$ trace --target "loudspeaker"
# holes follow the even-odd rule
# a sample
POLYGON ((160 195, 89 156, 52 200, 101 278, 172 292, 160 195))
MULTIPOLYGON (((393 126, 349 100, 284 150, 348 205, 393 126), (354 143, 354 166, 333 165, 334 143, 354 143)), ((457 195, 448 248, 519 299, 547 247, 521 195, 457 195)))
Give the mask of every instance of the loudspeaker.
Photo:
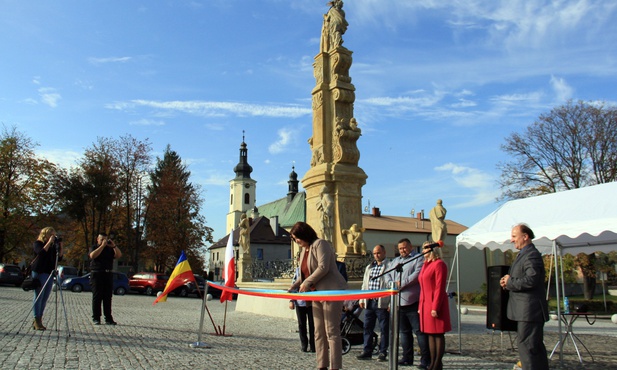
POLYGON ((509 272, 509 266, 489 266, 487 270, 487 320, 486 324, 488 329, 504 331, 517 331, 517 322, 507 318, 507 304, 509 296, 509 292, 500 286, 500 279, 509 272))

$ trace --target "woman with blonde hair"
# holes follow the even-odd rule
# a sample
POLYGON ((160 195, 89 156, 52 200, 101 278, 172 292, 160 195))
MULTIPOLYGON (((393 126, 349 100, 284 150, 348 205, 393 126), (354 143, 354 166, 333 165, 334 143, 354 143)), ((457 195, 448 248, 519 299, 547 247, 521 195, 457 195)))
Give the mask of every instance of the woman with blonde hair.
POLYGON ((420 292, 419 310, 420 324, 421 331, 427 335, 428 339, 431 362, 428 370, 440 370, 444 367, 442 361, 445 351, 445 332, 451 331, 451 326, 448 297, 446 292, 447 274, 447 267, 445 263, 442 259, 441 248, 435 247, 430 247, 431 241, 423 242, 423 251, 425 253, 425 260, 419 276, 420 292))
POLYGON ((53 281, 48 281, 52 273, 56 267, 56 254, 59 260, 62 258, 62 246, 60 242, 57 242, 56 233, 52 227, 45 227, 40 232, 38 237, 33 246, 36 257, 32 266, 32 277, 39 280, 40 286, 34 290, 34 297, 33 306, 34 316, 33 329, 38 330, 47 330, 42 322, 42 318, 50 293, 52 289, 53 281))

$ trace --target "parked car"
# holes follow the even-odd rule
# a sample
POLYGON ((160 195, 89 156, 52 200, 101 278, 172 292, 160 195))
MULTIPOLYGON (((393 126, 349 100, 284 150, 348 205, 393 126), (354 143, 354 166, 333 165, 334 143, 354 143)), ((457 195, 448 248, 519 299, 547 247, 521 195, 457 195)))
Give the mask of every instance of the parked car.
POLYGON ((0 263, 0 284, 9 284, 17 286, 20 286, 24 278, 23 274, 21 270, 18 265, 0 263))
POLYGON ((70 266, 58 266, 57 269, 57 275, 61 284, 66 279, 79 276, 79 273, 77 268, 70 266))
MULTIPOLYGON (((63 281, 61 286, 63 290, 69 290, 73 292, 91 291, 92 289, 90 283, 90 273, 80 277, 74 277, 68 278, 63 281)), ((117 295, 124 295, 129 289, 129 280, 126 274, 119 272, 113 271, 113 293, 117 295)))
MULTIPOLYGON (((220 298, 222 292, 220 289, 210 286, 208 288, 208 294, 211 294, 213 298, 220 298)), ((237 299, 237 294, 235 293, 232 294, 232 299, 237 299)), ((220 285, 224 285, 224 281, 218 281, 220 282, 215 282, 220 285)), ((238 288, 236 284, 234 287, 237 288, 238 288)))
POLYGON ((141 272, 134 275, 129 281, 129 286, 131 291, 135 291, 141 294, 154 295, 159 291, 163 291, 170 276, 162 273, 148 272, 141 272))

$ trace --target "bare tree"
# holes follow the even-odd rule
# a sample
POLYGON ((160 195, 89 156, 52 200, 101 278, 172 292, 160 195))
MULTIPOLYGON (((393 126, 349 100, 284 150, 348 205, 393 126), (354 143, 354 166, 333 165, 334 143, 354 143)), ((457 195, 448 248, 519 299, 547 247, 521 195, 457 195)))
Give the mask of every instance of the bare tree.
MULTIPOLYGON (((570 101, 564 105, 554 108, 548 113, 542 115, 522 133, 512 133, 506 139, 501 149, 511 156, 513 160, 497 164, 501 171, 500 184, 502 190, 501 199, 515 199, 573 189, 617 180, 617 108, 583 102, 574 103, 570 101)), ((585 257, 579 256, 574 260, 581 269, 585 280, 585 297, 592 297, 595 286, 595 270, 592 256, 585 257)))

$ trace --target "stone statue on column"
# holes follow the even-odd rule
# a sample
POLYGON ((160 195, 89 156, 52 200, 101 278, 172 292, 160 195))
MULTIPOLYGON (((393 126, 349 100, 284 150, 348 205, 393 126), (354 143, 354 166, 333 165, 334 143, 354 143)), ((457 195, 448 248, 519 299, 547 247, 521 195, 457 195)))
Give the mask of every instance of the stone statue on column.
POLYGON ((447 226, 445 222, 445 217, 447 212, 445 208, 443 207, 441 199, 438 199, 436 205, 430 212, 429 217, 431 222, 432 232, 432 240, 435 242, 441 241, 445 241, 447 234, 447 226))
POLYGON ((323 186, 317 205, 317 210, 321 213, 320 222, 320 229, 322 236, 324 240, 332 241, 332 231, 334 224, 334 216, 333 212, 334 204, 334 199, 327 186, 323 186))
POLYGON ((246 213, 242 213, 239 225, 239 244, 241 248, 243 254, 250 254, 250 223, 247 217, 246 213))

